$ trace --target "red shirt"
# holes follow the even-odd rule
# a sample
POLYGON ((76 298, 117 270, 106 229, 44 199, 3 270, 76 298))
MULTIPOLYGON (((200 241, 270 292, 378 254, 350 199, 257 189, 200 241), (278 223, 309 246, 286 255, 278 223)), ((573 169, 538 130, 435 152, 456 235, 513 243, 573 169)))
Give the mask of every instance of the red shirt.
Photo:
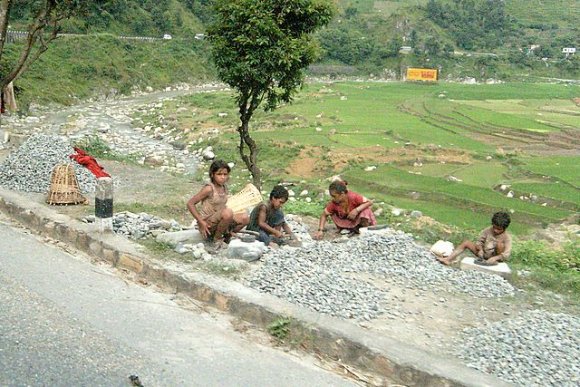
POLYGON ((345 213, 340 205, 332 201, 326 206, 326 212, 330 214, 335 214, 341 218, 346 218, 349 212, 358 206, 366 201, 363 196, 357 193, 350 191, 347 192, 348 204, 348 211, 345 213))

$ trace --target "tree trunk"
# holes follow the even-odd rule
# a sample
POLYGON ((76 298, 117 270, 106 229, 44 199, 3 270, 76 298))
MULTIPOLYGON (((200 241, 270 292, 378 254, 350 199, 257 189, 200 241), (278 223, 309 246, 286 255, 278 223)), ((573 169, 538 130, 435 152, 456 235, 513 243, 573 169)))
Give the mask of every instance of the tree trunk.
POLYGON ((251 117, 251 113, 247 112, 241 116, 241 124, 238 130, 240 137, 239 151, 241 158, 252 175, 253 183, 257 188, 261 190, 261 171, 257 164, 257 160, 258 148, 256 143, 249 134, 249 121, 251 117), (246 146, 249 151, 249 156, 245 150, 246 146))
POLYGON ((0 60, 2 57, 3 50, 7 37, 7 31, 9 14, 11 6, 11 0, 0 0, 0 60))
POLYGON ((242 92, 239 101, 239 109, 241 125, 238 128, 238 132, 240 137, 239 150, 240 156, 252 176, 254 185, 261 190, 261 172, 257 162, 257 158, 258 148, 256 142, 251 137, 249 133, 249 123, 254 111, 259 104, 259 98, 249 90, 242 92), (246 145, 249 151, 249 156, 246 152, 246 145))

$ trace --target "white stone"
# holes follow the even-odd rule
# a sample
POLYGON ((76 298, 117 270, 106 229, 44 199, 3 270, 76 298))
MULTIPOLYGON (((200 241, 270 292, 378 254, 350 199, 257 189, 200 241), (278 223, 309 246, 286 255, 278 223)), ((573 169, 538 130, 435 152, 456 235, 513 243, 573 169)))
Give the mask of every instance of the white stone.
POLYGON ((514 197, 514 193, 513 191, 509 191, 506 196, 509 198, 513 198, 514 197))
POLYGON ((219 114, 218 112, 218 117, 223 118, 223 117, 227 117, 228 115, 228 113, 220 112, 219 114))
POLYGON ((289 197, 293 197, 295 196, 295 192, 294 191, 290 189, 291 190, 288 190, 289 197))
POLYGON ((322 130, 322 128, 320 127, 316 127, 315 130, 317 132, 321 132, 322 130))
POLYGON ((179 254, 183 254, 193 251, 185 245, 180 243, 179 243, 175 246, 174 251, 179 254))
POLYGON ((342 96, 341 95, 340 100, 343 101, 347 100, 347 97, 346 96, 342 96))
POLYGON ((227 165, 231 168, 229 169, 233 169, 235 165, 235 163, 231 162, 230 161, 227 165))
POLYGON ((157 236, 156 241, 162 243, 166 243, 174 247, 181 242, 197 243, 203 241, 203 237, 198 230, 190 229, 191 230, 186 230, 174 232, 168 232, 161 234, 157 236))
POLYGON ((378 167, 374 166, 369 166, 365 168, 364 171, 372 171, 376 169, 378 167))
POLYGON ((307 196, 309 193, 309 191, 307 190, 303 190, 300 194, 300 196, 307 196))
POLYGON ((391 214, 397 217, 402 215, 403 211, 403 210, 398 208, 394 208, 391 210, 391 214))
POLYGON ((410 214, 411 217, 414 218, 419 218, 423 216, 422 212, 417 210, 413 210, 410 214))
POLYGON ((453 243, 448 241, 439 240, 435 243, 434 243, 430 249, 430 251, 436 255, 444 257, 448 257, 453 252, 454 248, 454 247, 453 243))
POLYGON ((207 161, 215 159, 215 153, 212 151, 210 150, 205 150, 202 154, 202 158, 203 156, 204 160, 208 160, 207 161))
POLYGON ((264 243, 259 241, 255 241, 250 243, 242 241, 238 239, 233 239, 228 246, 228 257, 230 258, 247 260, 248 261, 253 261, 259 259, 267 249, 264 243))

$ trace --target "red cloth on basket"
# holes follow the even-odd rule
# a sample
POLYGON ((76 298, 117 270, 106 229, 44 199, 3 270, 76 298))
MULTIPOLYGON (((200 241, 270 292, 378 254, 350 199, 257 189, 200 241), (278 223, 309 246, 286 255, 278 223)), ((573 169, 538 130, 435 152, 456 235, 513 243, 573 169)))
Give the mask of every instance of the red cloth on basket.
POLYGON ((74 146, 74 149, 76 153, 68 157, 76 161, 80 164, 84 166, 92 172, 97 178, 102 177, 112 177, 106 172, 105 172, 103 167, 99 165, 95 158, 88 154, 83 150, 74 146))

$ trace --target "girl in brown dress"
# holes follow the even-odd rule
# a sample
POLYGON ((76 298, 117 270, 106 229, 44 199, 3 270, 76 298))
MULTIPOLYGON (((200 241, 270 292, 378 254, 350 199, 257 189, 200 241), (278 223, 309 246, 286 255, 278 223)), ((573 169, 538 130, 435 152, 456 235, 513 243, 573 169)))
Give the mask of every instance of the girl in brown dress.
POLYGON ((234 214, 232 210, 226 207, 228 196, 228 190, 226 184, 229 179, 231 169, 228 164, 221 160, 216 160, 211 164, 209 172, 210 182, 202 187, 202 189, 187 202, 187 207, 190 212, 197 221, 198 229, 203 237, 210 241, 218 242, 223 242, 224 238, 229 239, 231 232, 236 232, 242 229, 248 222, 250 217, 245 213, 240 213, 234 214), (199 203, 199 209, 196 207, 199 203))

